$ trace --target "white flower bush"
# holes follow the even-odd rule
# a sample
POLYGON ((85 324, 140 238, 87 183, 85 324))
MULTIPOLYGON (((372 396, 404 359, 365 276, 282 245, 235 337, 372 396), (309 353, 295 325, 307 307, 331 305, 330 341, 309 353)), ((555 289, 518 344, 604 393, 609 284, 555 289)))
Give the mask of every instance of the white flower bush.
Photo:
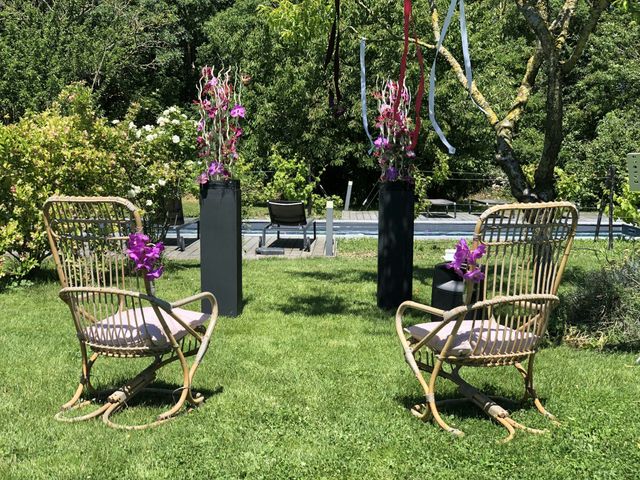
POLYGON ((196 163, 195 138, 196 134, 193 128, 194 120, 175 105, 164 110, 153 123, 138 127, 133 119, 125 119, 120 127, 129 140, 136 152, 136 164, 130 171, 132 184, 127 195, 148 214, 161 216, 168 202, 187 193, 197 194, 197 185, 194 180, 197 167, 196 163))

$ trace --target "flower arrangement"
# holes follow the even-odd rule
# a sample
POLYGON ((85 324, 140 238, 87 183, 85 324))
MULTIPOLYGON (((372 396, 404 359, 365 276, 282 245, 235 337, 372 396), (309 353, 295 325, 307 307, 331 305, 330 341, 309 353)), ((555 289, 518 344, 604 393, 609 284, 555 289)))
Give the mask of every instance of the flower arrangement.
POLYGON ((403 84, 401 89, 398 83, 388 79, 382 88, 373 94, 378 103, 378 114, 375 125, 381 132, 374 142, 374 155, 377 159, 382 171, 380 181, 406 181, 413 184, 413 179, 411 175, 412 165, 412 159, 416 156, 411 147, 411 136, 410 121, 408 113, 411 102, 411 94, 407 86, 403 84))
POLYGON ((481 244, 475 249, 472 251, 464 239, 460 239, 456 246, 453 261, 446 265, 447 267, 454 270, 461 278, 475 283, 479 283, 484 280, 485 275, 478 266, 477 262, 485 253, 486 249, 485 245, 481 244))
POLYGON ((198 183, 204 184, 211 180, 224 180, 232 178, 233 166, 238 157, 237 148, 238 141, 243 134, 240 124, 246 113, 245 107, 241 103, 241 87, 242 83, 230 69, 222 69, 216 74, 212 67, 204 66, 197 88, 199 98, 193 102, 197 105, 200 118, 197 127, 198 135, 196 141, 199 158, 204 162, 205 169, 198 177, 198 183))
POLYGON ((159 278, 163 274, 164 266, 158 265, 161 255, 164 250, 164 245, 161 241, 155 244, 149 242, 149 237, 141 233, 131 233, 127 242, 127 248, 126 252, 128 256, 134 263, 134 267, 136 271, 144 271, 146 280, 154 280, 159 278))

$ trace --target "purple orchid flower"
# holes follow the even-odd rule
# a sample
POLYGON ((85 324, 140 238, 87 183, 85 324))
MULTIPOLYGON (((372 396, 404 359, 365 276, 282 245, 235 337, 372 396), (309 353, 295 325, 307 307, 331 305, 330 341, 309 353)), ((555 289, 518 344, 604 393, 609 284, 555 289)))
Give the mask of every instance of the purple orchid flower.
POLYGON ((164 266, 161 266, 156 269, 150 271, 144 276, 149 280, 155 280, 159 278, 163 273, 164 269, 164 266))
POLYGON ((483 244, 481 244, 477 246, 475 250, 469 252, 469 262, 475 265, 480 258, 484 255, 486 251, 486 246, 483 244))
POLYGON ((397 180, 399 174, 397 168, 390 166, 387 170, 385 174, 386 180, 390 181, 394 181, 397 180))
POLYGON ((158 242, 157 244, 149 243, 149 237, 141 233, 134 233, 129 236, 126 252, 128 256, 134 263, 134 269, 138 271, 145 270, 147 279, 152 280, 159 278, 162 275, 163 269, 162 265, 156 268, 156 264, 160 259, 161 255, 165 248, 163 242, 158 242))
POLYGON ((209 166, 208 170, 208 174, 211 176, 221 175, 224 173, 225 169, 223 163, 221 162, 213 161, 209 166))
POLYGON ((472 270, 468 271, 463 274, 464 279, 475 283, 479 283, 484 280, 485 276, 485 274, 478 268, 476 267, 472 270))
POLYGON ((246 112, 245 108, 241 105, 237 104, 230 110, 230 116, 235 118, 238 117, 245 118, 246 112))
POLYGON ((375 147, 380 149, 384 149, 388 147, 389 143, 388 139, 381 136, 379 136, 374 142, 375 147))
POLYGON ((477 261, 486 253, 486 247, 483 243, 477 247, 472 251, 465 240, 461 238, 456 247, 453 261, 447 264, 447 268, 453 269, 457 275, 466 280, 476 283, 480 282, 485 279, 485 275, 477 265, 477 261))
POLYGON ((469 247, 464 239, 460 239, 460 240, 456 246, 456 250, 454 254, 454 260, 447 265, 448 268, 453 269, 461 278, 463 275, 463 267, 467 261, 469 253, 469 247))

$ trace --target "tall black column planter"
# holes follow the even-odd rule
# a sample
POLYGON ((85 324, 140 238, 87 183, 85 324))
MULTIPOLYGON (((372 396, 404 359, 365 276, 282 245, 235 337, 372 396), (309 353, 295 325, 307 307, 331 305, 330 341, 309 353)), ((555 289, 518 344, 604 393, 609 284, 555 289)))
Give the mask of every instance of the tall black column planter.
MULTIPOLYGON (((200 187, 200 245, 201 267, 201 285, 202 291, 209 291, 214 294, 218 302, 220 315, 229 316, 238 316, 242 309, 241 218, 241 198, 240 183, 237 179, 226 181, 210 181, 200 187)), ((209 313, 210 308, 208 302, 202 301, 202 312, 209 313)))
POLYGON ((378 255, 377 300, 378 307, 387 310, 396 309, 403 301, 412 299, 413 251, 414 217, 414 197, 413 186, 401 181, 395 182, 385 182, 381 184, 379 198, 378 233, 378 255))

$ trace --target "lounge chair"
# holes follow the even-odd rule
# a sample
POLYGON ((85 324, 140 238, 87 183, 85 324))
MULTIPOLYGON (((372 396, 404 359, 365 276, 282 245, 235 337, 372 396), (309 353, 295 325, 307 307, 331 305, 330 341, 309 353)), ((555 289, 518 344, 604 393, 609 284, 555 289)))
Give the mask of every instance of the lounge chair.
POLYGON ((280 239, 280 231, 291 231, 303 233, 303 250, 309 251, 311 243, 316 240, 316 222, 313 218, 307 219, 304 204, 299 201, 293 201, 279 200, 277 201, 268 201, 268 206, 270 218, 270 223, 264 227, 261 238, 259 242, 259 247, 266 247, 266 230, 275 229, 277 233, 277 238, 280 239), (313 239, 309 239, 307 231, 311 227, 313 227, 313 239))
POLYGON ((578 213, 574 205, 566 202, 532 204, 514 204, 492 207, 482 214, 476 226, 472 249, 484 244, 487 253, 477 263, 487 277, 479 284, 465 283, 465 304, 446 311, 408 300, 399 306, 396 316, 396 329, 404 351, 405 359, 421 385, 427 403, 415 405, 411 412, 423 420, 433 418, 440 427, 453 434, 462 435, 461 431, 448 425, 439 414, 440 405, 470 400, 508 430, 507 441, 512 439, 516 428, 539 434, 543 431, 528 428, 512 419, 507 411, 496 402, 496 398, 487 396, 460 377, 460 368, 467 367, 515 366, 524 379, 525 397, 531 397, 538 411, 550 419, 555 419, 541 404, 533 385, 534 359, 546 331, 550 312, 559 301, 557 292, 573 241, 577 224, 578 213), (435 396, 436 380, 438 376, 453 381, 464 398, 437 402, 435 396), (434 322, 429 317, 425 323, 416 324, 404 315, 409 309, 437 316, 442 320, 434 322), (426 380, 423 372, 430 374, 426 380), (482 300, 475 302, 473 296, 482 300))
POLYGON ((127 200, 111 197, 50 197, 44 205, 44 218, 51 249, 62 288, 59 295, 70 308, 80 349, 82 364, 80 382, 72 398, 62 408, 55 418, 61 421, 74 422, 102 416, 104 423, 113 428, 142 429, 160 424, 176 416, 187 402, 194 407, 202 404, 204 398, 191 390, 194 375, 207 349, 217 319, 218 309, 216 299, 211 293, 205 292, 171 303, 155 297, 154 282, 143 275, 136 275, 126 252, 127 242, 131 233, 142 232, 142 223, 137 209, 127 200), (151 364, 138 375, 117 390, 97 391, 91 383, 91 369, 99 357, 113 357, 125 359, 147 357, 151 359, 151 364), (151 422, 139 425, 122 425, 114 423, 110 416, 123 409, 134 396, 144 390, 178 398, 174 405, 151 422), (146 388, 155 378, 157 369, 176 361, 181 367, 183 380, 180 388, 168 390, 146 388), (203 300, 211 304, 211 314, 205 314, 181 307, 203 300), (93 403, 83 398, 104 400, 89 413, 81 413, 93 403), (196 355, 190 366, 185 358, 196 355))
POLYGON ((474 206, 482 208, 483 210, 494 206, 504 205, 509 203, 509 201, 501 199, 490 198, 478 199, 472 199, 474 198, 468 200, 468 213, 471 214, 474 206))
POLYGON ((449 208, 452 207, 453 209, 453 215, 455 219, 457 216, 457 206, 456 202, 450 200, 444 199, 427 199, 429 204, 425 213, 428 217, 432 215, 431 208, 435 206, 441 207, 445 208, 446 215, 449 215, 449 208))

